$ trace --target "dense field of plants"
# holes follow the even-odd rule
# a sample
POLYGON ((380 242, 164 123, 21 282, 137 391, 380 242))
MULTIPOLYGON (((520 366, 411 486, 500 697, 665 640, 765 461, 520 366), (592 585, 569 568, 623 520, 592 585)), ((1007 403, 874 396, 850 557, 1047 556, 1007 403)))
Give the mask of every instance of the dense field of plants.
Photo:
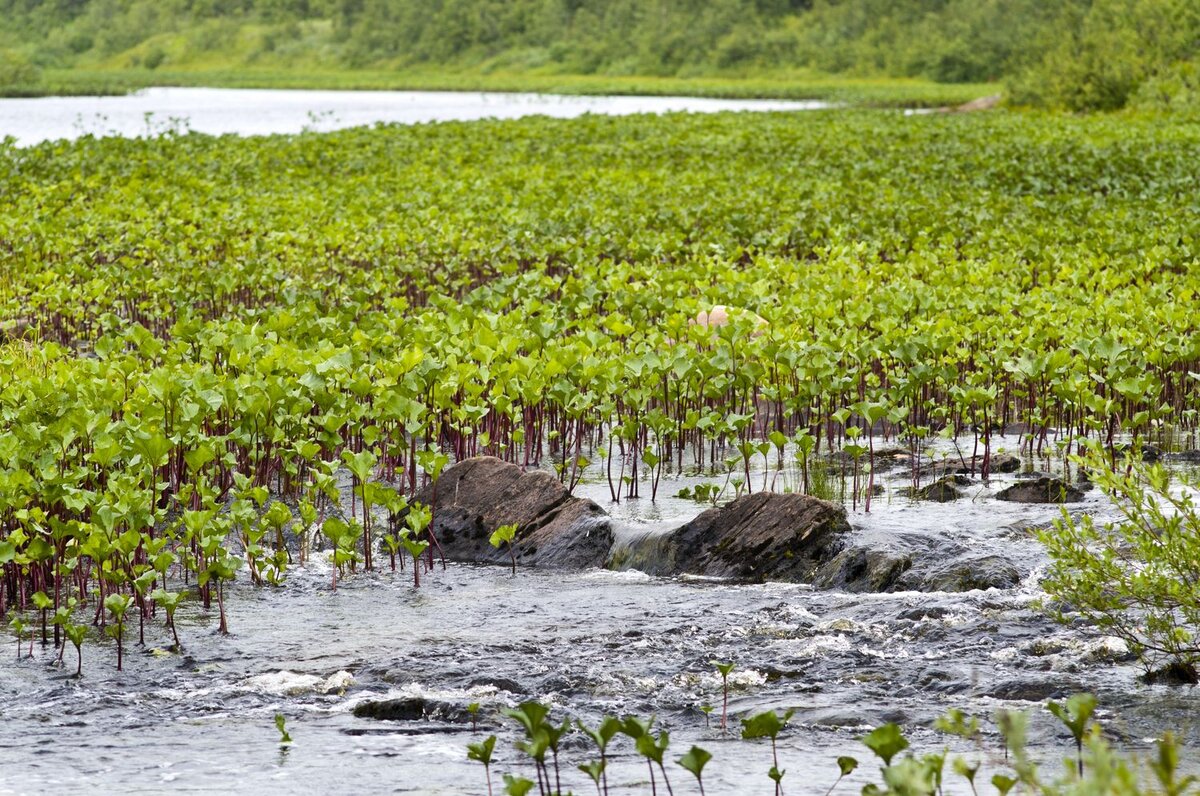
POLYGON ((256 139, 174 135, 154 140, 84 139, 23 149, 0 144, 0 315, 7 340, 0 352, 0 613, 12 618, 19 645, 35 633, 81 644, 89 624, 103 624, 119 639, 155 614, 170 622, 186 585, 219 610, 225 584, 243 568, 255 584, 280 584, 291 562, 282 531, 296 524, 323 529, 341 571, 411 563, 414 577, 435 563, 428 510, 408 510, 414 491, 454 459, 487 452, 523 464, 555 465, 563 479, 607 478, 614 498, 652 494, 662 470, 685 462, 748 474, 751 460, 817 456, 840 448, 866 472, 882 439, 918 450, 931 435, 972 434, 984 476, 997 431, 1019 432, 1029 455, 1064 458, 1080 438, 1176 440, 1195 431, 1200 351, 1196 317, 1200 129, 1182 123, 1011 115, 944 117, 845 112, 796 115, 612 118, 449 124, 256 139), (353 475, 354 511, 349 523, 329 513, 339 471, 353 475), (730 324, 711 328, 692 319, 716 305, 729 306, 730 324))

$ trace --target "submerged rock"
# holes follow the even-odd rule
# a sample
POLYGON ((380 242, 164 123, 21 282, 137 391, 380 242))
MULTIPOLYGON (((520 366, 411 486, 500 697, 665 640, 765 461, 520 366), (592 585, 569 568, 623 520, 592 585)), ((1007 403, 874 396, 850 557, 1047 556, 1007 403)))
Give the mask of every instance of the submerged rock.
POLYGON ((1176 661, 1157 669, 1145 673, 1141 678, 1145 683, 1153 685, 1193 685, 1200 684, 1200 674, 1192 663, 1176 661))
POLYGON ((964 496, 958 487, 970 485, 970 479, 963 475, 947 475, 932 483, 918 489, 908 488, 900 491, 902 495, 913 499, 937 502, 948 502, 956 500, 964 496))
POLYGON ((1036 504, 1080 502, 1084 497, 1084 490, 1057 477, 1043 475, 1034 479, 1023 480, 1004 489, 996 495, 996 499, 1011 502, 1036 504))
POLYGON ((819 565, 833 557, 842 547, 842 535, 850 530, 844 508, 810 496, 761 492, 739 498, 726 506, 707 510, 682 527, 617 552, 609 563, 612 568, 641 570, 651 575, 676 575, 685 574, 757 580, 810 581, 819 565))
POLYGON ((449 723, 471 723, 472 717, 466 707, 447 702, 414 696, 381 700, 369 700, 361 702, 354 707, 353 715, 358 718, 393 721, 437 721, 449 723))
POLYGON ((418 502, 435 506, 434 532, 449 560, 503 564, 510 560, 507 548, 496 549, 489 544, 489 536, 502 525, 518 524, 514 547, 519 565, 561 568, 583 568, 602 565, 607 558, 613 539, 611 522, 607 514, 593 501, 574 497, 553 475, 545 471, 527 471, 493 457, 480 457, 463 461, 445 470, 438 481, 435 503, 433 489, 428 486, 417 495, 418 502))
MULTIPOLYGON (((948 458, 925 463, 918 469, 921 475, 927 477, 938 477, 952 475, 983 475, 984 458, 981 454, 968 458, 948 458)), ((987 462, 989 474, 1004 473, 1015 473, 1021 468, 1021 461, 1019 457, 1006 453, 990 454, 987 462)))
POLYGON ((978 590, 1015 588, 1022 579, 1021 573, 1011 561, 999 555, 985 555, 958 559, 934 568, 926 573, 914 573, 917 577, 903 579, 899 584, 918 591, 931 592, 961 592, 978 590))
POLYGON ((819 568, 813 579, 813 585, 825 589, 838 589, 855 593, 877 593, 891 591, 902 575, 912 567, 913 559, 910 553, 878 550, 858 546, 843 551, 819 568))
POLYGON ((982 695, 997 699, 1013 701, 1040 702, 1050 699, 1060 699, 1082 690, 1077 684, 1060 682, 1056 680, 1031 680, 1017 679, 1002 682, 983 691, 982 695))

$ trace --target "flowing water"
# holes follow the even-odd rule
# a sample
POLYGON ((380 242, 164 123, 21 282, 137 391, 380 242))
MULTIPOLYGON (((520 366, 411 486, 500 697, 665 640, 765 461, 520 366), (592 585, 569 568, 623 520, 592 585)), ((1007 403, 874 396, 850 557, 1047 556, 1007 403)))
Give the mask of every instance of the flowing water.
MULTIPOLYGON (((854 541, 886 546, 897 535, 928 538, 931 549, 997 551, 1029 574, 1013 589, 954 593, 850 594, 779 582, 753 585, 598 570, 570 573, 455 564, 428 574, 414 590, 410 574, 383 572, 349 577, 330 590, 328 563, 292 569, 283 589, 235 585, 227 599, 231 636, 216 634, 216 618, 189 604, 179 611, 183 656, 162 652, 171 642, 158 621, 148 628, 145 648, 130 644, 124 673, 116 673, 114 644, 91 639, 84 645, 84 679, 73 679, 73 649, 64 668, 53 667, 51 648, 34 643, 34 657, 18 659, 11 635, 0 653, 0 793, 112 791, 484 793, 483 769, 466 758, 465 744, 493 731, 499 735, 497 770, 533 774, 513 750, 515 724, 496 718, 496 709, 535 697, 551 703, 555 715, 594 721, 604 713, 654 715, 671 733, 672 758, 696 742, 715 754, 706 773, 707 794, 769 793, 770 745, 725 738, 718 729, 722 685, 710 661, 732 661, 730 719, 770 708, 797 710, 779 748, 788 794, 822 793, 836 778, 836 755, 870 756, 856 739, 887 720, 903 723, 917 751, 938 751, 945 743, 931 722, 952 706, 987 718, 1003 707, 1031 710, 1035 755, 1058 766, 1070 744, 1041 707, 1046 698, 1085 689, 1099 694, 1104 730, 1124 748, 1142 752, 1168 728, 1181 734, 1192 769, 1200 739, 1192 690, 1141 684, 1121 645, 1082 625, 1059 627, 1034 609, 1044 555, 1025 528, 1051 522, 1059 508, 1001 503, 990 496, 1015 476, 968 488, 969 498, 948 504, 915 503, 892 496, 908 478, 895 473, 869 514, 851 513, 854 541), (385 721, 355 717, 353 707, 366 700, 422 696, 452 718, 471 702, 482 702, 480 737, 461 721, 385 721), (296 744, 281 749, 272 718, 284 713, 296 744), (699 708, 717 706, 709 722, 699 708)), ((646 497, 612 506, 600 472, 576 490, 608 507, 625 542, 679 525, 704 507, 667 495, 703 476, 666 477, 654 504, 646 497)), ((613 793, 649 793, 647 770, 627 745, 619 745, 609 773, 613 793)), ((564 746, 564 786, 586 794, 592 786, 574 767, 590 755, 577 733, 564 746)), ((1001 747, 990 723, 981 749, 951 743, 951 748, 995 761, 1001 747)), ((1113 509, 1094 491, 1072 509, 1109 517, 1113 509)), ((675 793, 695 793, 689 774, 673 768, 675 793)), ((860 772, 835 792, 855 793, 866 780, 860 772)))
POLYGON ((0 140, 12 136, 21 147, 56 139, 72 139, 85 135, 134 137, 189 130, 209 134, 262 135, 325 131, 381 123, 414 123, 516 118, 536 114, 566 119, 588 113, 622 115, 639 113, 808 110, 830 107, 828 103, 816 101, 736 100, 683 97, 611 96, 570 96, 522 93, 402 91, 338 91, 194 88, 150 88, 129 95, 112 97, 60 97, 0 99, 0 140))

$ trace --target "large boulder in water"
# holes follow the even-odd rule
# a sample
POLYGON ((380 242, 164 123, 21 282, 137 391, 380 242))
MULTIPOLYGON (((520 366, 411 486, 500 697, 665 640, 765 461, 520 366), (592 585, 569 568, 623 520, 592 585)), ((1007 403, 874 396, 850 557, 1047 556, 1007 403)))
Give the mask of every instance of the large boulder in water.
POLYGON ((809 496, 761 492, 741 497, 726 506, 707 510, 682 527, 646 542, 645 549, 619 551, 610 565, 619 568, 636 568, 654 575, 688 574, 754 580, 809 581, 820 564, 834 556, 842 547, 842 535, 850 530, 844 508, 809 496))
POLYGON ((996 499, 1011 502, 1036 504, 1081 502, 1084 498, 1084 491, 1077 486, 1068 483, 1062 479, 1050 476, 1044 476, 1039 478, 1024 480, 1005 488, 996 495, 996 499))
POLYGON ((518 528, 514 547, 519 565, 561 568, 581 568, 604 565, 613 540, 609 516, 593 501, 573 497, 554 475, 542 470, 527 471, 493 457, 480 457, 463 461, 445 470, 437 482, 436 499, 429 485, 418 493, 416 500, 435 507, 434 532, 449 560, 506 564, 510 560, 507 547, 497 550, 490 545, 489 537, 501 525, 516 524, 518 528))

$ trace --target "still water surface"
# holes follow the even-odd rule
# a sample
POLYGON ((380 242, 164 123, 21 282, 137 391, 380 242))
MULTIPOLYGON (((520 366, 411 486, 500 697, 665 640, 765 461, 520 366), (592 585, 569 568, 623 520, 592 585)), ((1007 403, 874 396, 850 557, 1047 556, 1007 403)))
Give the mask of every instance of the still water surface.
POLYGON ((642 113, 809 110, 830 107, 818 101, 732 100, 685 97, 608 96, 568 96, 522 93, 391 91, 337 91, 193 88, 152 88, 120 97, 55 97, 24 99, 0 99, 0 139, 11 136, 22 146, 49 140, 76 138, 86 134, 130 137, 189 130, 210 134, 263 135, 323 131, 380 123, 415 123, 521 117, 535 114, 567 119, 588 113, 618 115, 642 113))

